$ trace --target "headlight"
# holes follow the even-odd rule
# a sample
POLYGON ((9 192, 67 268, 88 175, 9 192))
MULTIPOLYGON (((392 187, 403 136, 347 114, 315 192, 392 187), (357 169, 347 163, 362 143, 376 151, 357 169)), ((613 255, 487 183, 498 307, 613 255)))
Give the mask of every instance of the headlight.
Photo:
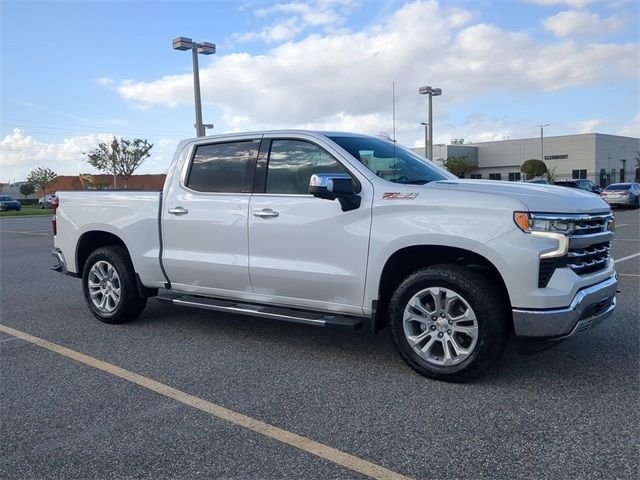
POLYGON ((536 236, 557 240, 558 244, 557 249, 540 254, 540 258, 551 258, 564 256, 568 252, 569 242, 569 236, 574 228, 574 223, 564 219, 542 218, 537 218, 525 212, 514 212, 514 220, 517 226, 524 232, 536 236))
POLYGON ((514 212, 514 220, 520 229, 526 233, 541 232, 552 232, 567 235, 571 233, 574 227, 574 223, 563 219, 536 218, 525 212, 514 212))

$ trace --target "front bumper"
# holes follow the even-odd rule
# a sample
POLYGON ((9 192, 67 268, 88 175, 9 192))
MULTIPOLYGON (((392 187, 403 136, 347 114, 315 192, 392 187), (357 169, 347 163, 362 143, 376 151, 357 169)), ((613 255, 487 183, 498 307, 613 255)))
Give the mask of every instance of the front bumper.
POLYGON ((595 285, 584 288, 578 291, 568 307, 557 309, 539 309, 535 310, 513 309, 513 318, 515 334, 520 337, 539 338, 564 338, 585 331, 611 316, 616 306, 617 276, 614 275, 595 285))

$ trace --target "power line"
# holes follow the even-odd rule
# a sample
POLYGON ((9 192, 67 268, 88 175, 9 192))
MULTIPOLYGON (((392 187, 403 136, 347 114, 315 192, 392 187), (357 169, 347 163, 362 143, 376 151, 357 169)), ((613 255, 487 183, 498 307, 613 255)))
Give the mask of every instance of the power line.
MULTIPOLYGON (((13 117, 2 117, 0 123, 7 124, 13 124, 10 122, 19 122, 23 124, 38 124, 69 127, 76 129, 113 129, 121 131, 125 131, 127 130, 131 131, 155 133, 163 133, 176 135, 176 130, 162 130, 126 127, 122 127, 104 124, 82 123, 57 122, 37 120, 20 119, 13 117)), ((46 127, 49 128, 63 129, 61 127, 46 127)))

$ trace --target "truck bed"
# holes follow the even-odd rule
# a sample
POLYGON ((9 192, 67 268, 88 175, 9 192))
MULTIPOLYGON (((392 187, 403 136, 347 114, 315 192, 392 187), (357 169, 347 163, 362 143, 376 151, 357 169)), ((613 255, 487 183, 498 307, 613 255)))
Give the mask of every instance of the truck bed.
POLYGON ((81 242, 82 236, 89 232, 106 232, 115 235, 122 240, 127 247, 136 271, 145 285, 161 287, 165 281, 160 264, 160 256, 159 212, 162 192, 148 191, 116 190, 103 190, 101 191, 78 191, 58 192, 59 207, 56 213, 57 225, 56 246, 62 250, 70 273, 82 274, 78 270, 76 245, 81 242))

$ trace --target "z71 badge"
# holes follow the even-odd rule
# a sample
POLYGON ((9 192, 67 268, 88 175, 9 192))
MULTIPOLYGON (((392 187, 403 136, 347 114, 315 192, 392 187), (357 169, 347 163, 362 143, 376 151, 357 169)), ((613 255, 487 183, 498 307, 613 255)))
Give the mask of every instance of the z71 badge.
POLYGON ((417 192, 384 192, 381 198, 384 199, 392 199, 409 200, 413 200, 420 194, 417 192))

